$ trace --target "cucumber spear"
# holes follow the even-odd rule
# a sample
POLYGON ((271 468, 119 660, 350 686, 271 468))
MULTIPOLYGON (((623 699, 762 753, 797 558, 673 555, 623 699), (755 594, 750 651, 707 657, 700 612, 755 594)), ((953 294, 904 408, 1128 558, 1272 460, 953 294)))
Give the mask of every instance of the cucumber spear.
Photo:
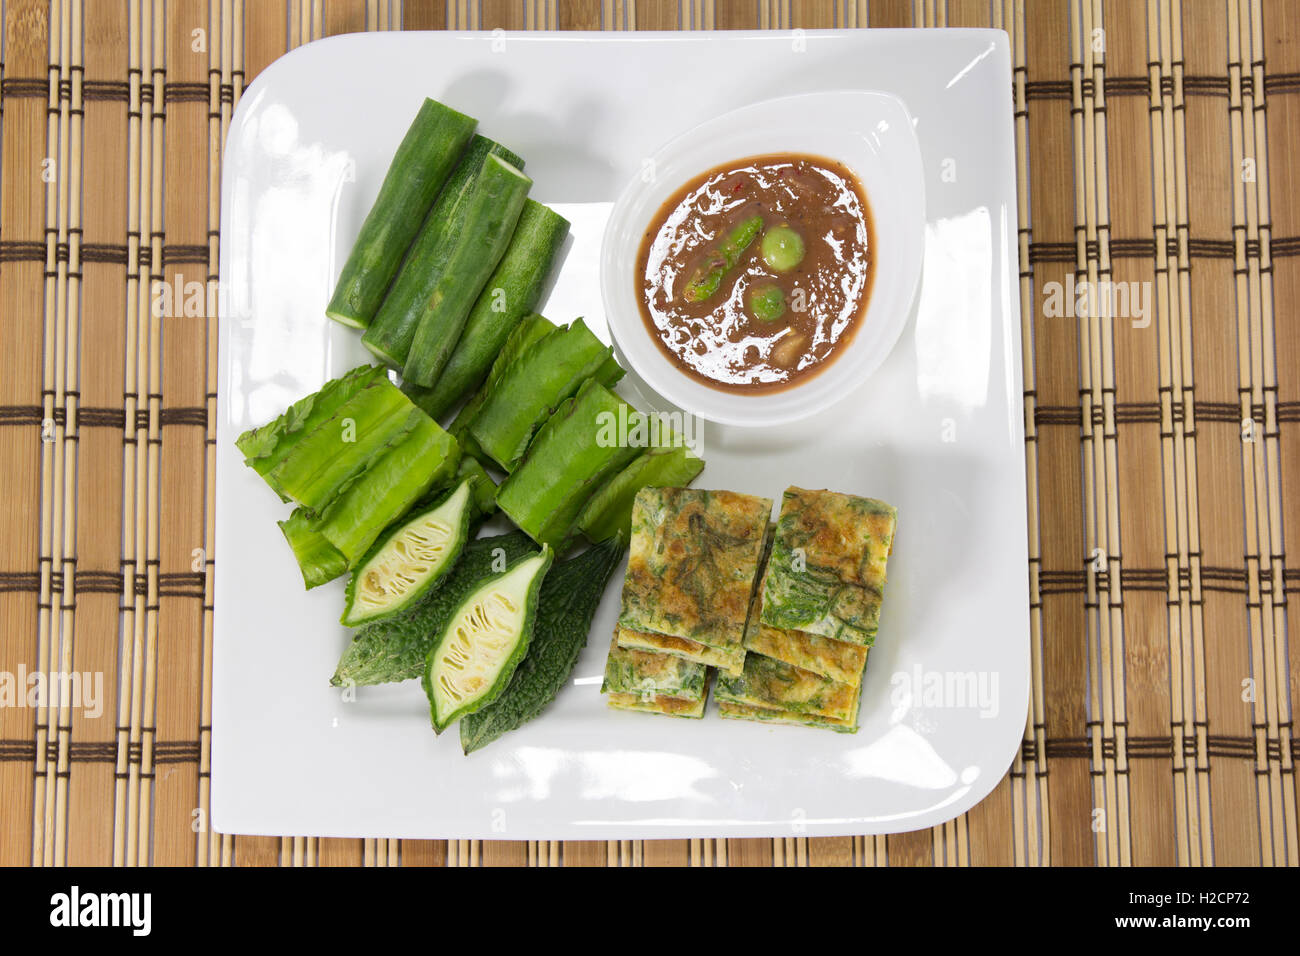
POLYGON ((400 263, 477 124, 475 120, 427 97, 397 150, 379 192, 342 269, 325 314, 346 325, 363 328, 368 326, 399 268, 400 263))
POLYGON ((434 289, 424 304, 403 370, 403 378, 421 386, 430 387, 439 376, 459 341, 471 308, 509 245, 533 180, 499 156, 489 155, 471 192, 467 195, 448 236, 451 248, 434 289))
POLYGON ((387 365, 400 369, 404 365, 424 308, 435 292, 456 247, 467 200, 474 190, 488 155, 501 156, 516 167, 522 167, 522 160, 502 145, 477 134, 465 150, 411 245, 392 285, 362 337, 362 343, 387 365))
POLYGON ((565 218, 530 198, 525 204, 509 246, 469 313, 460 339, 442 371, 430 389, 408 384, 408 395, 433 418, 439 418, 458 401, 481 385, 493 362, 520 321, 535 308, 558 259, 570 225, 565 218))

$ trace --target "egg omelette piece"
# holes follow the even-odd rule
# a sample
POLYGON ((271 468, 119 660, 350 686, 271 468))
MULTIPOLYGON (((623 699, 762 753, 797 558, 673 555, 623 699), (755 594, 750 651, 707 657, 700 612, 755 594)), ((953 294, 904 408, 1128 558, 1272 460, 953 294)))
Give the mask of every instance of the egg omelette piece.
POLYGON ((808 490, 791 485, 783 494, 781 512, 777 524, 777 537, 788 550, 800 549, 806 558, 807 566, 818 574, 837 578, 845 583, 882 593, 886 582, 886 562, 892 552, 897 523, 897 511, 893 506, 875 499, 824 490, 808 490))
POLYGON ((632 630, 621 626, 617 632, 617 642, 620 647, 672 655, 690 661, 714 667, 729 674, 738 675, 742 672, 745 655, 745 646, 733 649, 715 647, 685 638, 632 630))
POLYGON ((762 597, 760 590, 747 626, 744 645, 747 650, 846 684, 860 684, 866 663, 869 647, 795 630, 783 630, 762 624, 760 620, 762 597))
POLYGON ((707 667, 673 655, 654 653, 619 646, 616 632, 607 660, 601 691, 608 695, 608 704, 615 708, 697 718, 703 716, 711 677, 707 667))
POLYGON ((722 718, 797 725, 832 729, 842 733, 855 733, 858 729, 856 712, 851 720, 847 720, 743 704, 726 701, 719 701, 719 713, 722 718))
POLYGON ((746 656, 744 673, 739 677, 720 675, 714 692, 717 701, 782 711, 801 715, 838 720, 851 725, 856 723, 861 684, 842 683, 800 668, 756 654, 746 656))
POLYGON ((771 499, 731 492, 688 488, 647 488, 641 489, 634 502, 628 567, 624 583, 619 624, 633 631, 682 638, 722 650, 742 653, 747 614, 758 573, 772 507, 771 499))
POLYGON ((897 509, 879 500, 827 491, 811 491, 793 486, 785 490, 771 555, 762 578, 764 603, 760 616, 761 623, 783 630, 794 630, 870 647, 878 630, 887 561, 893 547, 897 521, 897 509))

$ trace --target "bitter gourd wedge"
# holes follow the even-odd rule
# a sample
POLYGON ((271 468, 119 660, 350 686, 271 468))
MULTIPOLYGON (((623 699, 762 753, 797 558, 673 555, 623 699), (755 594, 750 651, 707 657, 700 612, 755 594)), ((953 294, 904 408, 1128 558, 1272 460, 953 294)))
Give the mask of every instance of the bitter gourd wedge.
POLYGON ((245 464, 261 475, 284 501, 290 500, 269 474, 304 437, 310 434, 333 415, 337 408, 363 388, 387 374, 382 366, 362 365, 327 383, 318 391, 295 402, 279 417, 264 425, 244 432, 235 442, 245 459, 245 464))
POLYGON ((454 564, 467 540, 471 515, 475 508, 470 481, 466 478, 434 505, 407 516, 382 534, 354 571, 347 585, 341 624, 351 627, 392 616, 407 607, 438 584, 454 564))
POLYGON ((296 444, 280 463, 269 473, 283 492, 306 509, 318 514, 349 483, 364 471, 385 450, 400 442, 418 425, 430 419, 386 378, 380 378, 359 391, 339 407, 330 418, 296 444))
POLYGON ((502 571, 517 559, 535 550, 535 543, 522 531, 513 531, 506 534, 472 540, 465 547, 460 558, 439 587, 391 618, 362 625, 344 651, 330 682, 333 686, 366 685, 403 681, 422 677, 435 638, 464 597, 488 574, 502 571))
POLYGON ((425 301, 402 373, 404 379, 429 388, 438 378, 459 341, 470 311, 510 242, 532 182, 523 172, 499 156, 489 155, 471 191, 458 209, 457 220, 449 226, 452 247, 433 292, 425 301))
POLYGON ((610 422, 629 422, 633 428, 642 416, 594 379, 588 379, 574 397, 563 403, 538 432, 520 465, 498 488, 497 500, 499 508, 539 543, 547 544, 563 554, 576 534, 576 518, 592 494, 643 450, 624 442, 619 428, 610 428, 610 422))
POLYGON ((410 245, 476 127, 477 121, 427 97, 394 155, 376 199, 361 228, 343 268, 325 314, 348 326, 365 328, 380 305, 410 245))
POLYGON ((570 227, 568 220, 534 200, 528 198, 504 255, 471 309, 456 347, 436 381, 416 403, 433 417, 438 418, 482 384, 493 362, 520 321, 535 308, 556 265, 570 227))
POLYGON ((408 435, 381 455, 323 511, 313 527, 341 552, 351 568, 363 557, 380 534, 434 486, 451 478, 459 464, 460 452, 456 441, 433 421, 420 413, 423 419, 408 435))
POLYGON ((501 694, 528 649, 536 619, 538 596, 542 582, 552 562, 554 553, 544 545, 542 550, 518 560, 502 573, 485 577, 456 608, 440 632, 429 655, 423 685, 430 702, 432 725, 438 734, 456 720, 493 702, 501 694))
POLYGON ((389 290, 362 336, 362 343, 388 365, 400 369, 404 364, 424 306, 434 292, 449 258, 456 245, 455 241, 465 201, 471 193, 489 155, 500 155, 517 167, 522 167, 523 161, 504 146, 477 134, 467 147, 414 239, 389 290))
POLYGON ((569 397, 611 357, 612 350, 598 339, 579 318, 532 344, 503 372, 487 391, 468 428, 478 446, 509 474, 518 465, 533 435, 560 403, 569 397))
POLYGON ((589 541, 600 541, 615 535, 625 542, 630 539, 632 506, 638 492, 642 487, 685 487, 704 469, 704 462, 685 446, 649 448, 596 492, 583 508, 576 524, 589 541))
POLYGON ((467 754, 481 748, 539 715, 555 698, 568 679, 587 640, 593 618, 611 574, 621 559, 624 549, 621 543, 612 539, 589 548, 580 555, 554 565, 549 571, 540 591, 537 621, 528 651, 503 692, 494 702, 463 718, 460 723, 460 737, 463 751, 467 754))
POLYGON ((289 518, 277 523, 289 544, 297 561, 307 589, 315 588, 345 573, 348 568, 347 559, 322 535, 313 529, 311 515, 299 507, 293 511, 289 518))

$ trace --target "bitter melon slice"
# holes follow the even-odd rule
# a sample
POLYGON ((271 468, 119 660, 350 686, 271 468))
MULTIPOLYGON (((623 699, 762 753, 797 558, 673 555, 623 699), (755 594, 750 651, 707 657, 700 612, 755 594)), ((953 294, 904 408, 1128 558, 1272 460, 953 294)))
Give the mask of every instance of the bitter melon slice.
POLYGON ((535 623, 540 585, 553 560, 553 552, 545 545, 541 552, 532 553, 507 568, 504 572, 489 576, 464 599, 448 620, 429 654, 423 685, 430 702, 433 727, 438 733, 458 719, 492 702, 504 689, 527 650, 535 623))
POLYGON ((404 609, 438 583, 459 557, 468 536, 469 521, 474 503, 469 479, 461 481, 442 501, 404 521, 384 534, 355 571, 347 586, 342 624, 352 627, 388 617, 404 609))

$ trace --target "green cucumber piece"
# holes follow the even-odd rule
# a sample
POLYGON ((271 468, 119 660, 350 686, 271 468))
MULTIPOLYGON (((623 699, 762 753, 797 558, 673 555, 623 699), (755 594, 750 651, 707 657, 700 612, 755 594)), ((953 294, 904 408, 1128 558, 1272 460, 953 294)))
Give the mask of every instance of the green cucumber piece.
POLYGON ((402 259, 477 125, 476 120, 433 100, 426 98, 393 157, 376 199, 361 228, 342 270, 325 314, 346 325, 363 328, 371 322, 401 264, 402 259))
POLYGON ((382 454, 323 511, 313 527, 344 555, 350 567, 356 565, 383 531, 434 486, 450 479, 459 464, 460 452, 455 439, 420 412, 423 420, 405 437, 382 454))
POLYGON ((560 553, 567 549, 576 531, 576 518, 592 494, 640 453, 640 448, 626 444, 619 433, 621 424, 626 422, 630 434, 644 417, 595 380, 589 378, 574 397, 564 402, 539 430, 520 465, 498 488, 497 501, 502 511, 540 543, 547 544, 560 553))
POLYGON ((502 573, 485 577, 461 602, 441 630, 429 655, 423 685, 430 702, 432 724, 438 734, 454 721, 491 703, 501 694, 527 650, 535 624, 540 586, 553 560, 553 552, 545 545, 541 552, 533 553, 515 562, 502 573))
POLYGON ((517 466, 534 434, 560 403, 575 393, 584 381, 597 372, 611 356, 613 350, 599 341, 580 318, 534 343, 506 369, 488 391, 467 429, 481 448, 509 474, 517 466))
POLYGON ((402 520, 381 535, 366 557, 358 565, 347 584, 342 624, 351 627, 389 617, 405 609, 439 583, 456 561, 468 537, 470 517, 475 508, 470 481, 466 478, 438 503, 402 520))
POLYGON ((403 369, 403 378, 421 386, 430 387, 439 376, 457 345, 472 307, 508 247, 533 180, 499 156, 489 154, 473 187, 448 227, 452 246, 433 292, 425 301, 403 369))
POLYGON ((522 167, 522 160, 500 144, 477 134, 467 147, 412 243, 391 287, 362 337, 362 343, 383 362, 399 370, 404 365, 424 307, 434 293, 456 244, 458 225, 467 197, 471 194, 489 155, 501 156, 518 167, 522 167))
POLYGON ((578 527, 591 542, 602 541, 615 535, 624 543, 630 540, 632 506, 637 493, 642 487, 685 487, 704 469, 704 462, 686 446, 648 449, 597 491, 586 504, 577 521, 578 527))
POLYGON ((460 558, 439 587, 391 618, 366 624, 359 628, 343 653, 330 683, 334 686, 369 685, 402 681, 421 677, 435 638, 469 591, 486 575, 504 570, 511 562, 535 550, 535 544, 522 531, 513 531, 506 534, 472 540, 465 546, 460 558))
POLYGON ((525 204, 509 246, 468 315, 460 339, 442 371, 430 389, 422 389, 425 394, 415 400, 432 417, 438 418, 463 398, 482 384, 495 359, 520 321, 536 307, 546 284, 555 267, 571 224, 556 212, 529 198, 525 204))
POLYGON ((340 406, 328 420, 299 442, 269 474, 284 493, 309 511, 319 513, 350 482, 366 469, 384 450, 399 442, 427 417, 386 378, 380 378, 361 390, 340 406))
POLYGON ((244 432, 235 442, 245 459, 245 463, 263 477, 284 502, 290 500, 269 474, 303 439, 331 417, 339 407, 361 390, 387 374, 381 366, 362 365, 327 383, 316 392, 297 401, 279 417, 264 425, 244 432))
POLYGON ((620 541, 611 540, 591 547, 578 556, 553 565, 542 585, 534 633, 526 654, 505 689, 495 701, 464 717, 460 723, 460 736, 463 752, 468 754, 481 748, 539 715, 555 698, 568 679, 587 640, 593 618, 610 576, 623 555, 624 547, 620 541))
POLYGON ((292 550, 297 561, 307 589, 315 588, 345 573, 348 568, 347 559, 322 535, 313 528, 311 515, 299 507, 293 511, 288 519, 277 522, 292 550))

